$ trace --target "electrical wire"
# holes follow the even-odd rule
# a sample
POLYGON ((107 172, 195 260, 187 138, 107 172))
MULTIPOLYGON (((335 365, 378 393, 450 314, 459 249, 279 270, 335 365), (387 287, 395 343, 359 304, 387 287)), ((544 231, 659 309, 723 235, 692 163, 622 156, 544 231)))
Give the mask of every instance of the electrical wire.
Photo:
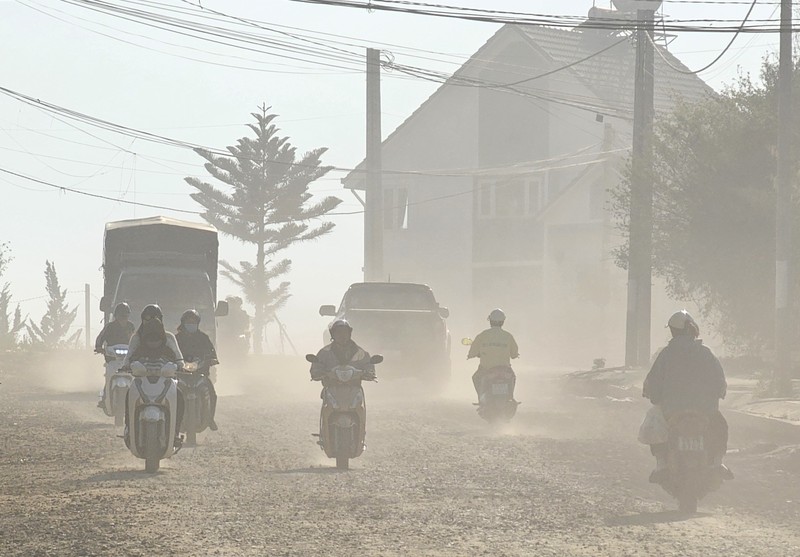
POLYGON ((0 168, 0 172, 9 175, 17 177, 64 192, 72 193, 98 199, 136 206, 176 212, 188 214, 201 215, 203 212, 189 210, 166 206, 137 202, 89 192, 59 185, 43 180, 12 171, 4 168, 0 168))
MULTIPOLYGON (((600 19, 588 20, 582 16, 528 13, 474 8, 399 0, 288 0, 297 3, 382 11, 493 23, 506 23, 524 25, 538 25, 571 29, 602 29, 610 31, 634 31, 638 24, 635 19, 622 17, 615 19, 600 19)), ((781 31, 780 24, 771 20, 751 20, 753 24, 739 29, 740 20, 701 18, 664 20, 663 27, 665 31, 707 33, 775 33, 781 31), (730 23, 737 23, 733 27, 730 23)), ((800 27, 791 29, 796 32, 800 27)))
POLYGON ((653 45, 655 50, 666 64, 669 67, 678 73, 686 75, 696 75, 709 69, 717 63, 728 51, 732 46, 746 24, 756 5, 757 0, 753 0, 747 13, 742 21, 738 31, 733 36, 724 49, 708 64, 697 70, 685 70, 676 66, 669 60, 655 43, 651 35, 648 32, 647 36, 649 40, 653 45))

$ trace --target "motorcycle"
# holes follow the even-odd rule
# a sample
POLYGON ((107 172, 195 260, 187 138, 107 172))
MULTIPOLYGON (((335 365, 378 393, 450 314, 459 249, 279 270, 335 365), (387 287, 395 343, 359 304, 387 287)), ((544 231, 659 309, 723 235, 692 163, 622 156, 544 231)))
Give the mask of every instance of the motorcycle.
POLYGON ((102 395, 103 403, 102 408, 105 414, 115 418, 115 426, 120 426, 124 423, 125 403, 128 389, 133 379, 130 374, 120 370, 123 361, 128 352, 128 346, 124 344, 106 346, 103 353, 106 359, 105 370, 105 383, 102 395))
MULTIPOLYGON (((490 369, 484 373, 479 384, 479 403, 473 403, 477 408, 478 415, 491 424, 507 423, 513 418, 520 403, 514 399, 514 392, 516 377, 513 369, 509 366, 498 366, 490 369)), ((472 339, 465 338, 460 342, 465 346, 472 346, 472 339)))
POLYGON ((711 467, 711 456, 707 450, 710 419, 701 413, 687 411, 671 417, 668 423, 669 433, 667 459, 667 472, 659 483, 665 491, 677 499, 680 512, 696 513, 698 501, 707 494, 718 489, 723 481, 715 467, 711 467))
POLYGON ((481 393, 479 398, 480 402, 476 403, 479 416, 491 424, 506 423, 510 421, 516 413, 517 407, 520 403, 514 400, 515 375, 511 367, 505 366, 493 367, 485 373, 480 383, 481 393))
MULTIPOLYGON (((366 420, 366 408, 362 381, 376 381, 374 376, 349 365, 342 365, 334 368, 323 375, 325 383, 321 397, 323 401, 320 417, 320 433, 311 435, 319 437, 318 443, 328 458, 336 458, 336 467, 340 470, 348 470, 349 460, 360 456, 365 448, 366 420)), ((382 363, 383 357, 379 355, 373 355, 369 362, 374 365, 382 363)), ((305 359, 312 364, 318 361, 316 355, 308 354, 305 359)))
POLYGON ((128 390, 127 407, 127 420, 124 438, 127 446, 135 456, 145 460, 145 472, 154 473, 159 469, 161 460, 170 457, 180 449, 180 443, 176 447, 177 419, 177 402, 178 392, 175 378, 177 370, 176 363, 160 360, 134 361, 130 367, 133 378, 132 385, 128 390))
POLYGON ((196 445, 196 435, 209 427, 211 416, 210 378, 199 371, 217 364, 217 360, 199 360, 185 363, 182 370, 177 373, 178 387, 184 398, 184 413, 180 430, 186 434, 186 445, 196 445))

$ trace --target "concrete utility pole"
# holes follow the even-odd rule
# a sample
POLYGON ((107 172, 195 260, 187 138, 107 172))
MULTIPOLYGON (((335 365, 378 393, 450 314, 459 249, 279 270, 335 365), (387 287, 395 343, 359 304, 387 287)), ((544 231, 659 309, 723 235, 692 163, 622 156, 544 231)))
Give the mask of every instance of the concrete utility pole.
POLYGON ((637 9, 636 59, 632 161, 632 178, 630 204, 629 237, 628 289, 625 362, 627 366, 647 365, 650 357, 652 218, 653 189, 652 178, 652 142, 654 107, 654 62, 653 37, 655 13, 662 1, 639 0, 635 2, 637 9))
POLYGON ((381 142, 381 102, 380 79, 380 50, 368 48, 367 53, 367 85, 366 98, 367 102, 366 123, 366 176, 364 226, 364 269, 365 281, 383 281, 383 206, 381 142))
POLYGON ((776 263, 775 286, 775 341, 776 359, 775 384, 782 394, 789 394, 791 390, 791 341, 790 337, 791 325, 791 234, 793 170, 794 166, 792 139, 792 76, 793 72, 792 49, 792 0, 781 0, 781 21, 778 90, 778 126, 776 188, 776 263))

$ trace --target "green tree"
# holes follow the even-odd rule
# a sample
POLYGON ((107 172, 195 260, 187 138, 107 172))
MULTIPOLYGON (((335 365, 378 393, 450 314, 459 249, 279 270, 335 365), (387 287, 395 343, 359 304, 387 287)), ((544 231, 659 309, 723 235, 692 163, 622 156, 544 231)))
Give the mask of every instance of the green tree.
POLYGON ((47 311, 38 325, 30 321, 26 326, 29 339, 32 344, 41 346, 47 349, 51 349, 74 345, 81 333, 80 329, 68 337, 68 332, 77 315, 77 306, 70 311, 66 302, 67 290, 60 288, 56 270, 54 263, 46 261, 45 275, 46 279, 46 289, 48 298, 47 311))
MULTIPOLYGON (((765 59, 758 84, 748 76, 742 76, 717 96, 697 103, 680 103, 673 113, 660 119, 656 126, 654 141, 654 198, 653 273, 666 279, 669 294, 677 300, 691 300, 699 304, 704 320, 720 332, 729 348, 740 353, 757 353, 770 346, 773 337, 775 250, 775 196, 776 102, 777 64, 765 59)), ((627 231, 630 195, 630 170, 629 166, 620 184, 612 193, 612 205, 625 241, 616 255, 619 266, 627 267, 627 231)), ((800 235, 795 234, 794 245, 800 247, 800 235)), ((794 114, 800 114, 800 101, 794 114)))
MULTIPOLYGON (((11 302, 11 296, 9 283, 5 283, 0 291, 0 350, 7 350, 13 348, 17 345, 17 336, 24 326, 19 305, 17 305, 12 315, 10 310, 11 302)), ((11 258, 9 254, 9 249, 7 243, 0 243, 0 278, 3 275, 11 258)))
POLYGON ((186 177, 186 183, 198 190, 190 196, 205 208, 203 218, 224 233, 256 247, 255 263, 243 261, 237 266, 221 260, 222 274, 239 286, 247 299, 255 307, 253 344, 256 354, 260 352, 264 326, 285 303, 289 296, 289 281, 273 284, 276 279, 290 271, 291 260, 284 258, 275 261, 275 255, 296 243, 315 239, 331 231, 334 225, 330 222, 312 223, 336 207, 342 201, 334 197, 327 197, 315 203, 310 203, 309 185, 330 171, 331 167, 321 165, 321 158, 327 148, 314 149, 298 158, 295 148, 273 123, 277 115, 268 113, 269 107, 263 105, 258 113, 251 113, 257 122, 248 125, 256 137, 243 137, 227 149, 232 156, 219 156, 202 149, 195 151, 207 161, 204 166, 210 175, 225 186, 221 189, 194 177, 186 177))

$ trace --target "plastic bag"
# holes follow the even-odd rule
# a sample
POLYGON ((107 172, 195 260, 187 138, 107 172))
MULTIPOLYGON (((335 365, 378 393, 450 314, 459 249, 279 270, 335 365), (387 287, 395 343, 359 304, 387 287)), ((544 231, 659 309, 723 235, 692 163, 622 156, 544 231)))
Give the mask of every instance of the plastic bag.
POLYGON ((643 444, 649 445, 667 443, 669 436, 668 426, 660 406, 654 405, 648 411, 640 427, 638 435, 638 441, 643 444))

